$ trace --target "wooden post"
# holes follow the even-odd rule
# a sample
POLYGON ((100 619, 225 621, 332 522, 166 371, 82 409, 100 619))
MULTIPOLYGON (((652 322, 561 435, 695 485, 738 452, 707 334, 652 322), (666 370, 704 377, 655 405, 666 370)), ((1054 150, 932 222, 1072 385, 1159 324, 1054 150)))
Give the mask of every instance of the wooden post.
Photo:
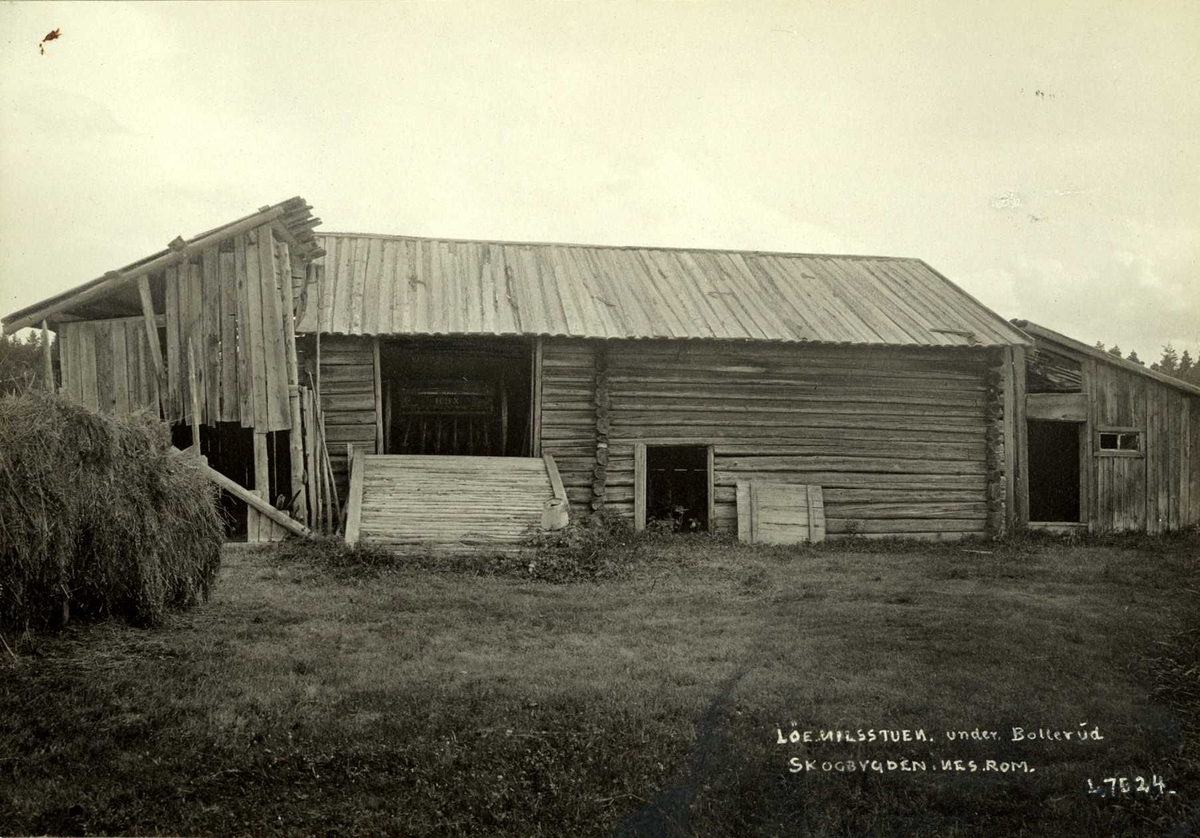
POLYGON ((372 339, 373 354, 375 421, 376 426, 375 445, 374 453, 379 454, 384 453, 381 371, 380 341, 377 335, 372 339))
POLYGON ((1021 529, 1026 528, 1029 520, 1028 451, 1028 424, 1026 420, 1026 382, 1025 351, 1024 347, 1013 347, 1014 409, 1014 428, 1016 439, 1014 463, 1016 471, 1016 504, 1017 526, 1021 529))
POLYGON ((200 422, 201 410, 197 379, 197 373, 193 340, 189 336, 188 345, 188 371, 191 411, 192 444, 195 448, 196 453, 200 453, 200 422))
POLYGON ((350 461, 350 484, 347 508, 347 519, 345 535, 345 542, 352 546, 358 542, 360 531, 365 457, 365 450, 361 447, 353 451, 350 461))
POLYGON ((1015 459, 1016 449, 1016 433, 1015 429, 1016 417, 1013 351, 1012 347, 1006 347, 1003 352, 1002 375, 1003 399, 1003 426, 1005 489, 1005 513, 1007 532, 1011 533, 1017 528, 1016 479, 1015 459))
POLYGON ((535 341, 532 364, 531 434, 531 456, 538 457, 542 452, 541 444, 542 412, 543 340, 540 336, 535 341))
POLYGON ((303 426, 300 397, 298 361, 297 357, 294 312, 292 305, 292 288, 290 278, 290 260, 286 244, 280 244, 277 263, 284 267, 283 279, 280 283, 288 382, 289 406, 291 427, 289 432, 292 509, 291 514, 308 524, 308 506, 306 490, 306 474, 303 439, 303 426))
MULTIPOLYGON (((255 495, 270 504, 270 483, 267 432, 256 427, 253 434, 254 450, 254 479, 253 490, 255 495)), ((252 535, 254 541, 261 542, 271 540, 271 522, 253 508, 248 512, 248 541, 252 535), (252 532, 250 528, 250 518, 254 519, 252 532)))
POLYGON ((55 393, 55 384, 50 344, 48 324, 47 320, 43 319, 41 325, 44 387, 47 393, 55 393))
POLYGON ((308 495, 309 525, 313 527, 319 527, 321 494, 316 463, 316 436, 314 422, 313 390, 303 387, 302 396, 303 429, 305 456, 305 472, 308 495))
POLYGON ((634 524, 636 532, 644 530, 646 525, 647 505, 647 453, 645 443, 639 442, 635 444, 634 455, 634 524))
POLYGON ((715 446, 710 444, 706 448, 707 508, 706 512, 708 520, 707 525, 708 532, 712 533, 716 532, 715 521, 715 446))

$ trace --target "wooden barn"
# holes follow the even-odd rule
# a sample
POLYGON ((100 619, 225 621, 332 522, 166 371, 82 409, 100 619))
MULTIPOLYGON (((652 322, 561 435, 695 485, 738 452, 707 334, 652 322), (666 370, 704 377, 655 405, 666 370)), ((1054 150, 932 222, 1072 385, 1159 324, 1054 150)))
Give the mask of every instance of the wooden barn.
POLYGON ((1014 323, 1035 341, 1025 360, 1025 393, 1018 422, 1025 435, 1018 441, 1028 471, 1019 471, 1016 499, 1019 517, 1032 528, 1065 531, 1109 532, 1134 530, 1158 533, 1200 524, 1200 388, 1094 348, 1035 323, 1017 319, 1014 323))
POLYGON ((943 538, 1002 533, 1025 522, 1166 529, 1196 521, 1196 394, 1137 370, 1127 391, 1113 388, 1129 372, 1119 360, 1106 367, 1064 337, 1008 323, 918 259, 475 241, 316 232, 310 206, 297 197, 200 235, 3 319, 6 330, 35 325, 58 333, 61 392, 100 411, 157 410, 176 427, 176 446, 205 454, 218 482, 251 503, 229 502, 253 541, 281 537, 285 529, 343 531, 349 541, 447 549, 504 548, 531 531, 607 509, 645 526, 734 533, 749 541, 783 542, 841 536, 943 538), (1044 504, 1043 421, 1086 422, 1077 432, 1079 507, 1044 504), (1166 493, 1150 524, 1150 483, 1141 484, 1142 518, 1133 516, 1135 471, 1166 493), (1082 393, 1089 395, 1083 420, 1047 417, 1053 398, 1076 418, 1082 393), (1121 447, 1142 433, 1141 460, 1121 447))

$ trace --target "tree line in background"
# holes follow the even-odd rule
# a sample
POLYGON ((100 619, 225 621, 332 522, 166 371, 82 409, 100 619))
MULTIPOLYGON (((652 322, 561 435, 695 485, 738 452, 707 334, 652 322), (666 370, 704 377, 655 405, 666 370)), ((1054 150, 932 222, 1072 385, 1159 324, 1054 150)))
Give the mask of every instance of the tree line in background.
MULTIPOLYGON (((31 330, 24 341, 17 335, 0 335, 0 395, 6 395, 25 392, 42 386, 43 372, 42 340, 41 333, 36 330, 31 330)), ((51 337, 51 350, 54 363, 57 365, 57 341, 51 337)))
MULTIPOLYGON (((1187 349, 1180 355, 1169 342, 1163 347, 1160 359, 1150 364, 1150 369, 1176 378, 1200 387, 1200 364, 1194 360, 1187 349)), ((1144 362, 1138 357, 1136 351, 1131 350, 1127 356, 1122 356, 1122 351, 1117 344, 1108 349, 1103 342, 1097 342, 1096 348, 1117 357, 1121 357, 1140 365, 1145 366, 1144 362)))

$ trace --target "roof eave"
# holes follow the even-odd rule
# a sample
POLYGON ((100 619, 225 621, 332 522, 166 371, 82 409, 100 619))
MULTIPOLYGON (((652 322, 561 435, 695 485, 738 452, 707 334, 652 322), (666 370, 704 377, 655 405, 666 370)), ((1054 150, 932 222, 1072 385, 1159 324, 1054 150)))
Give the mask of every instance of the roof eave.
POLYGON ((1101 350, 1063 334, 1027 320, 1015 319, 1012 322, 1035 337, 1054 343, 1077 353, 1118 367, 1130 372, 1136 373, 1196 396, 1200 396, 1200 388, 1189 383, 1101 350))

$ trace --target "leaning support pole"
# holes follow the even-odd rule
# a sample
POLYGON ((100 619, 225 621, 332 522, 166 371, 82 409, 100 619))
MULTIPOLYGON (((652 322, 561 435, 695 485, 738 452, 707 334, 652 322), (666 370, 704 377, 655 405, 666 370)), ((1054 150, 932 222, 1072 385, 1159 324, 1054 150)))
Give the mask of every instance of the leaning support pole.
POLYGON ((277 263, 280 267, 280 287, 288 383, 290 422, 289 449, 292 507, 298 518, 308 518, 307 483, 304 453, 298 365, 291 279, 291 261, 286 244, 279 244, 277 263))
MULTIPOLYGON (((209 466, 205 457, 200 456, 202 472, 212 483, 229 492, 290 532, 306 538, 313 537, 309 528, 294 520, 285 513, 275 508, 255 494, 209 466)), ((174 453, 183 454, 179 449, 173 448, 174 453)))

